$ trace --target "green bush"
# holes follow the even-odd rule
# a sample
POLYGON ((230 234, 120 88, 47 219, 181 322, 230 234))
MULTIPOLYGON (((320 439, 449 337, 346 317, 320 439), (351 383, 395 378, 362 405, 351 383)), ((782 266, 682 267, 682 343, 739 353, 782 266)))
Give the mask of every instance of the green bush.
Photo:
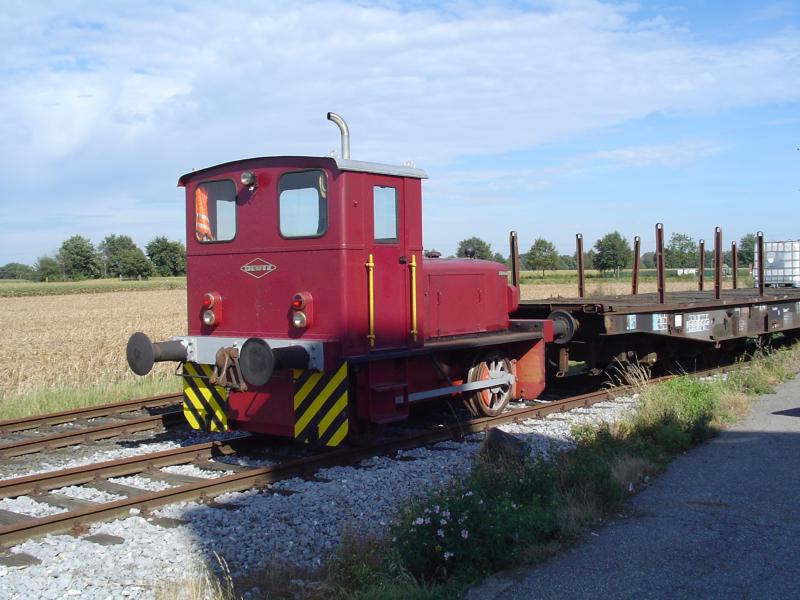
POLYGON ((409 505, 398 515, 391 528, 391 536, 404 567, 416 576, 426 579, 447 577, 452 575, 470 577, 494 571, 506 565, 521 547, 554 537, 556 529, 556 505, 554 501, 555 482, 552 463, 539 460, 494 464, 478 461, 468 476, 409 505))
POLYGON ((692 438, 690 434, 682 429, 682 428, 677 422, 666 422, 655 428, 653 432, 653 438, 656 444, 662 448, 667 454, 677 454, 689 449, 692 443, 692 438))

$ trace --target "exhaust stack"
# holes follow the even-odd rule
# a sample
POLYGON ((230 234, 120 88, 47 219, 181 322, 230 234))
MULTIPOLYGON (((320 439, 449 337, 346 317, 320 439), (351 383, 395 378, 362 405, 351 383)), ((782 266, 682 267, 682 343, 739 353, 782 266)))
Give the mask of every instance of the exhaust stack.
POLYGON ((335 123, 339 127, 341 134, 341 149, 342 159, 346 160, 350 159, 350 152, 349 129, 347 124, 342 117, 337 114, 332 112, 327 112, 327 119, 335 123))

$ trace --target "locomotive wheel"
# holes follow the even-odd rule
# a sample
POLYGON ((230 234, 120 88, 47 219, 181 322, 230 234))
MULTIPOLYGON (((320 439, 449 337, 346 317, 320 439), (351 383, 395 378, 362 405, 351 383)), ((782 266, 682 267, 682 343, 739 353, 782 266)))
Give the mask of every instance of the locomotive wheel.
MULTIPOLYGON (((512 385, 507 383, 472 392, 468 395, 466 404, 471 413, 476 417, 487 416, 495 416, 501 413, 506 407, 511 397, 512 385)), ((468 374, 467 381, 471 383, 499 377, 511 373, 511 364, 505 356, 497 352, 491 352, 473 365, 468 374)))

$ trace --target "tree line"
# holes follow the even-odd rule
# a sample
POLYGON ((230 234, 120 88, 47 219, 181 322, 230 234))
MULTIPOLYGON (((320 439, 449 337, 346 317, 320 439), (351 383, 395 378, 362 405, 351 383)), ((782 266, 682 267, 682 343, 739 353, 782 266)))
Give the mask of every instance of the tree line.
POLYGON ((147 278, 154 275, 165 276, 184 275, 186 268, 186 251, 182 242, 170 240, 163 236, 156 237, 146 245, 144 251, 136 245, 129 236, 111 234, 102 240, 96 248, 88 238, 79 235, 75 235, 63 241, 55 256, 40 256, 33 266, 20 263, 9 263, 0 267, 0 279, 21 279, 39 281, 81 280, 113 277, 132 278, 147 278))
MULTIPOLYGON (((584 268, 617 273, 621 270, 632 266, 633 254, 631 243, 616 230, 600 238, 583 256, 584 268)), ((522 268, 535 271, 541 271, 543 278, 547 270, 573 270, 577 268, 576 254, 559 254, 554 244, 543 238, 536 238, 527 253, 520 254, 522 268)), ((699 267, 699 245, 692 237, 681 233, 673 233, 664 249, 664 262, 667 269, 699 267)), ((502 254, 492 251, 491 245, 478 237, 471 237, 460 241, 455 256, 462 257, 466 256, 466 248, 470 246, 474 249, 476 258, 505 262, 509 262, 502 254)), ((755 236, 747 233, 737 244, 737 254, 738 264, 742 266, 752 265, 754 260, 755 236)), ((647 269, 655 268, 655 252, 651 251, 642 254, 640 258, 641 267, 647 269)), ((704 267, 713 267, 714 253, 713 248, 704 251, 704 267)), ((723 255, 723 264, 732 266, 731 250, 724 250, 723 255)))

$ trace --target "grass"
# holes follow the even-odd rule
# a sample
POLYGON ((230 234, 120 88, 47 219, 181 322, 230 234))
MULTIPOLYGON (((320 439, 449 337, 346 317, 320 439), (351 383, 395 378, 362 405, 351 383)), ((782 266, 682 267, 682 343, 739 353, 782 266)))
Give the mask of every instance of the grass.
POLYGON ((0 420, 147 395, 180 390, 173 364, 158 364, 148 376, 140 379, 129 371, 125 357, 127 338, 135 331, 143 331, 154 339, 163 339, 186 332, 186 296, 184 290, 161 290, 144 293, 114 292, 59 296, 11 297, 3 301, 4 310, 0 314, 0 329, 4 334, 0 339, 0 420))
POLYGON ((0 297, 48 296, 53 295, 78 294, 130 291, 142 291, 186 289, 186 277, 155 277, 147 280, 100 279, 94 280, 47 282, 37 282, 14 280, 0 280, 0 297))

